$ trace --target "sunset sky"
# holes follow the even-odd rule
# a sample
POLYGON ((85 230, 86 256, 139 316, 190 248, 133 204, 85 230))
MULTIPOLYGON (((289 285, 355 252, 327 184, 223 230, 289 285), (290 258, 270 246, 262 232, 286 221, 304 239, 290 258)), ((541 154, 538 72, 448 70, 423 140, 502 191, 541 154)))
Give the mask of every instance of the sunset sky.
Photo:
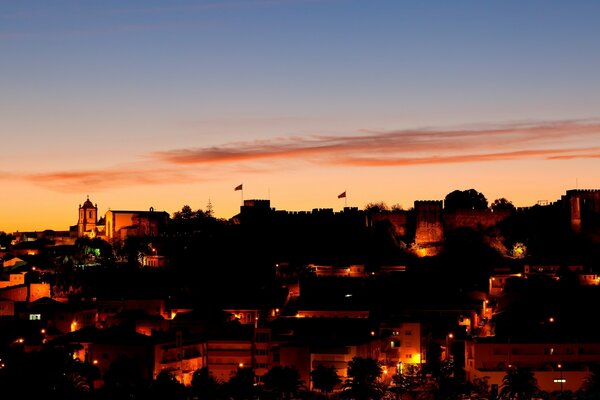
POLYGON ((65 230, 76 223, 78 207, 89 196, 103 216, 107 210, 162 210, 173 213, 185 205, 204 210, 210 198, 217 217, 230 218, 238 212, 242 198, 269 198, 274 208, 289 210, 356 207, 379 201, 411 207, 415 200, 442 200, 451 190, 476 188, 490 200, 505 196, 517 206, 531 206, 540 200, 555 201, 570 188, 600 189, 600 1, 484 1, 320 0, 92 1, 0 1, 0 231, 65 230), (233 189, 243 183, 243 192, 233 189), (347 199, 337 199, 346 190, 347 199))

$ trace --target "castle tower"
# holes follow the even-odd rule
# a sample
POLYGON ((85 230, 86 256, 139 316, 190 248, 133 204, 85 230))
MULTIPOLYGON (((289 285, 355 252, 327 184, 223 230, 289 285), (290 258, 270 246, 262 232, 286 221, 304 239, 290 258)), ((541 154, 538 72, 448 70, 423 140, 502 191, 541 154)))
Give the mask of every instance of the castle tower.
POLYGON ((414 208, 416 215, 415 240, 415 244, 418 248, 418 256, 435 255, 441 250, 441 245, 444 239, 444 233, 442 219, 443 202, 435 200, 414 201, 414 208))
POLYGON ((78 233, 78 237, 89 236, 94 235, 95 233, 97 221, 97 205, 95 205, 90 201, 88 196, 84 204, 79 206, 78 233))
POLYGON ((576 233, 581 233, 587 226, 588 228, 594 223, 591 221, 596 221, 600 214, 600 190, 580 189, 576 189, 574 190, 568 190, 565 195, 562 196, 563 206, 569 218, 571 230, 576 233))

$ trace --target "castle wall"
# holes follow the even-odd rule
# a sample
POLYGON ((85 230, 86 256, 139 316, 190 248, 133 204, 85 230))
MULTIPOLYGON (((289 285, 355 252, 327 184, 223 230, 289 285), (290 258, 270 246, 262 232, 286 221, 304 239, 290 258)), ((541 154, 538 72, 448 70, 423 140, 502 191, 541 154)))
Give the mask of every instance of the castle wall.
POLYGON ((444 227, 447 230, 451 230, 459 228, 485 229, 496 225, 503 220, 509 217, 511 213, 510 211, 506 210, 492 212, 491 210, 459 210, 449 213, 445 213, 443 217, 444 227))
POLYGON ((402 211, 400 212, 374 213, 369 216, 372 224, 378 222, 385 221, 389 221, 393 227, 395 236, 403 237, 407 235, 408 229, 407 227, 408 223, 408 211, 402 211))

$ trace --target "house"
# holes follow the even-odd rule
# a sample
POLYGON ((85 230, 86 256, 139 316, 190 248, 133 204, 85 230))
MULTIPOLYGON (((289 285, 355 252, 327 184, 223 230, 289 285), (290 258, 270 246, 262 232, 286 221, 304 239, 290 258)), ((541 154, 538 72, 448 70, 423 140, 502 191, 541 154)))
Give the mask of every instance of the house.
POLYGON ((8 299, 0 298, 0 317, 13 317, 15 314, 15 302, 12 300, 8 299))
MULTIPOLYGON (((63 345, 67 344, 76 345, 73 355, 74 359, 91 363, 99 369, 101 377, 104 377, 113 362, 120 359, 130 363, 132 367, 136 368, 135 372, 143 379, 149 380, 155 376, 154 370, 155 362, 155 339, 121 327, 102 329, 88 327, 61 336, 51 341, 52 345, 63 345)), ((94 386, 101 386, 103 381, 95 382, 94 386)))
POLYGON ((211 374, 217 379, 224 381, 228 381, 236 372, 238 368, 251 368, 253 365, 253 349, 254 325, 231 325, 218 333, 211 335, 207 342, 207 367, 211 374))
POLYGON ((25 283, 21 284, 11 285, 0 289, 0 297, 6 298, 16 302, 32 302, 45 297, 50 297, 50 284, 46 283, 25 283))
POLYGON ((186 385, 191 385, 194 372, 207 365, 207 342, 205 337, 200 335, 189 335, 179 330, 155 336, 153 378, 155 378, 160 372, 164 370, 170 373, 180 382, 186 385))
POLYGON ((85 328, 95 327, 97 323, 98 313, 97 307, 93 304, 83 303, 79 304, 69 303, 65 303, 46 297, 44 297, 30 303, 25 310, 21 311, 20 315, 22 319, 31 320, 40 320, 42 326, 53 329, 62 333, 67 333, 76 331, 85 328))
POLYGON ((571 341, 560 342, 548 341, 511 341, 507 339, 487 338, 483 339, 474 339, 465 341, 465 366, 466 378, 471 381, 476 378, 489 377, 489 385, 501 386, 503 378, 510 368, 531 368, 541 390, 550 392, 562 389, 574 391, 578 390, 589 373, 591 365, 600 363, 600 341, 575 342, 571 341))

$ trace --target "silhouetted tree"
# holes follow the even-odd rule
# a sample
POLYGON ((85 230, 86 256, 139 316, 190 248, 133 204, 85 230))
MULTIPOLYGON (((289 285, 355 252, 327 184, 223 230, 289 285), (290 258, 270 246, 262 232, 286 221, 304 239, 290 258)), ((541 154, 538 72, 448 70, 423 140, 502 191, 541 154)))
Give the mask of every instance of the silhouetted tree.
POLYGON ((486 376, 482 377, 475 377, 471 383, 472 385, 472 391, 474 391, 481 398, 488 398, 490 394, 489 376, 486 376))
POLYGON ((235 374, 230 379, 225 386, 227 394, 235 400, 245 400, 255 398, 254 375, 252 368, 238 368, 235 374))
POLYGON ((295 367, 283 366, 275 366, 268 371, 263 377, 265 389, 269 390, 278 395, 278 398, 282 398, 288 400, 298 393, 303 382, 300 378, 300 375, 298 371, 295 367))
POLYGON ((404 394, 409 393, 424 385, 424 377, 421 372, 419 367, 416 365, 408 364, 402 368, 402 371, 398 371, 392 378, 394 386, 390 390, 396 394, 400 400, 402 400, 404 394))
POLYGON ((502 210, 511 211, 515 211, 515 207, 512 202, 511 202, 505 198, 500 198, 493 201, 490 207, 492 211, 504 211, 502 210))
POLYGON ((397 203, 391 206, 391 211, 396 213, 399 212, 404 211, 404 207, 401 204, 397 203))
POLYGON ((517 398, 520 400, 530 400, 535 393, 539 390, 536 379, 533 372, 527 368, 510 368, 507 372, 503 379, 500 391, 500 397, 503 399, 512 399, 517 398))
POLYGON ((365 211, 369 212, 370 213, 375 213, 388 212, 391 210, 390 209, 385 202, 381 201, 379 202, 374 202, 368 203, 365 207, 365 211))
POLYGON ((102 388, 102 392, 111 399, 127 399, 136 398, 147 391, 147 384, 142 377, 141 369, 137 362, 125 356, 121 356, 113 361, 110 365, 104 377, 104 384, 102 388))
POLYGON ((80 362, 73 359, 68 348, 47 346, 38 351, 25 352, 19 348, 13 348, 2 352, 2 368, 0 368, 0 386, 5 393, 18 394, 18 398, 29 399, 38 398, 51 399, 72 399, 76 400, 89 398, 90 394, 91 383, 94 378, 98 377, 97 368, 91 366, 87 363, 80 362))
POLYGON ((444 208, 446 211, 467 210, 485 210, 488 206, 488 201, 484 195, 474 189, 463 190, 456 190, 446 195, 444 202, 444 208))
POLYGON ((11 245, 12 240, 16 239, 15 238, 13 235, 5 233, 4 231, 0 231, 0 248, 5 248, 11 245))
POLYGON ((344 398, 358 400, 379 400, 383 396, 384 392, 378 382, 378 379, 382 372, 382 368, 379 362, 372 358, 354 357, 348 364, 348 378, 343 385, 343 391, 340 395, 344 398))
POLYGON ((333 366, 318 365, 315 369, 312 370, 310 374, 311 376, 313 387, 318 390, 326 394, 330 394, 336 386, 342 382, 339 376, 335 367, 333 366))
POLYGON ((207 367, 204 367, 195 371, 192 378, 191 387, 192 394, 200 399, 205 400, 213 400, 217 399, 221 384, 220 382, 211 375, 207 367))
POLYGON ((185 386, 178 381, 171 373, 165 370, 162 370, 151 384, 149 392, 149 399, 154 400, 167 400, 165 399, 182 400, 186 398, 186 391, 185 386))
POLYGON ((580 390, 580 398, 587 400, 596 400, 600 399, 600 365, 596 364, 590 367, 589 375, 585 378, 582 386, 580 390))
POLYGON ((186 220, 190 220, 195 218, 198 214, 198 212, 202 212, 199 210, 196 212, 193 211, 189 205, 184 205, 180 211, 176 211, 173 215, 173 220, 175 221, 186 220))

